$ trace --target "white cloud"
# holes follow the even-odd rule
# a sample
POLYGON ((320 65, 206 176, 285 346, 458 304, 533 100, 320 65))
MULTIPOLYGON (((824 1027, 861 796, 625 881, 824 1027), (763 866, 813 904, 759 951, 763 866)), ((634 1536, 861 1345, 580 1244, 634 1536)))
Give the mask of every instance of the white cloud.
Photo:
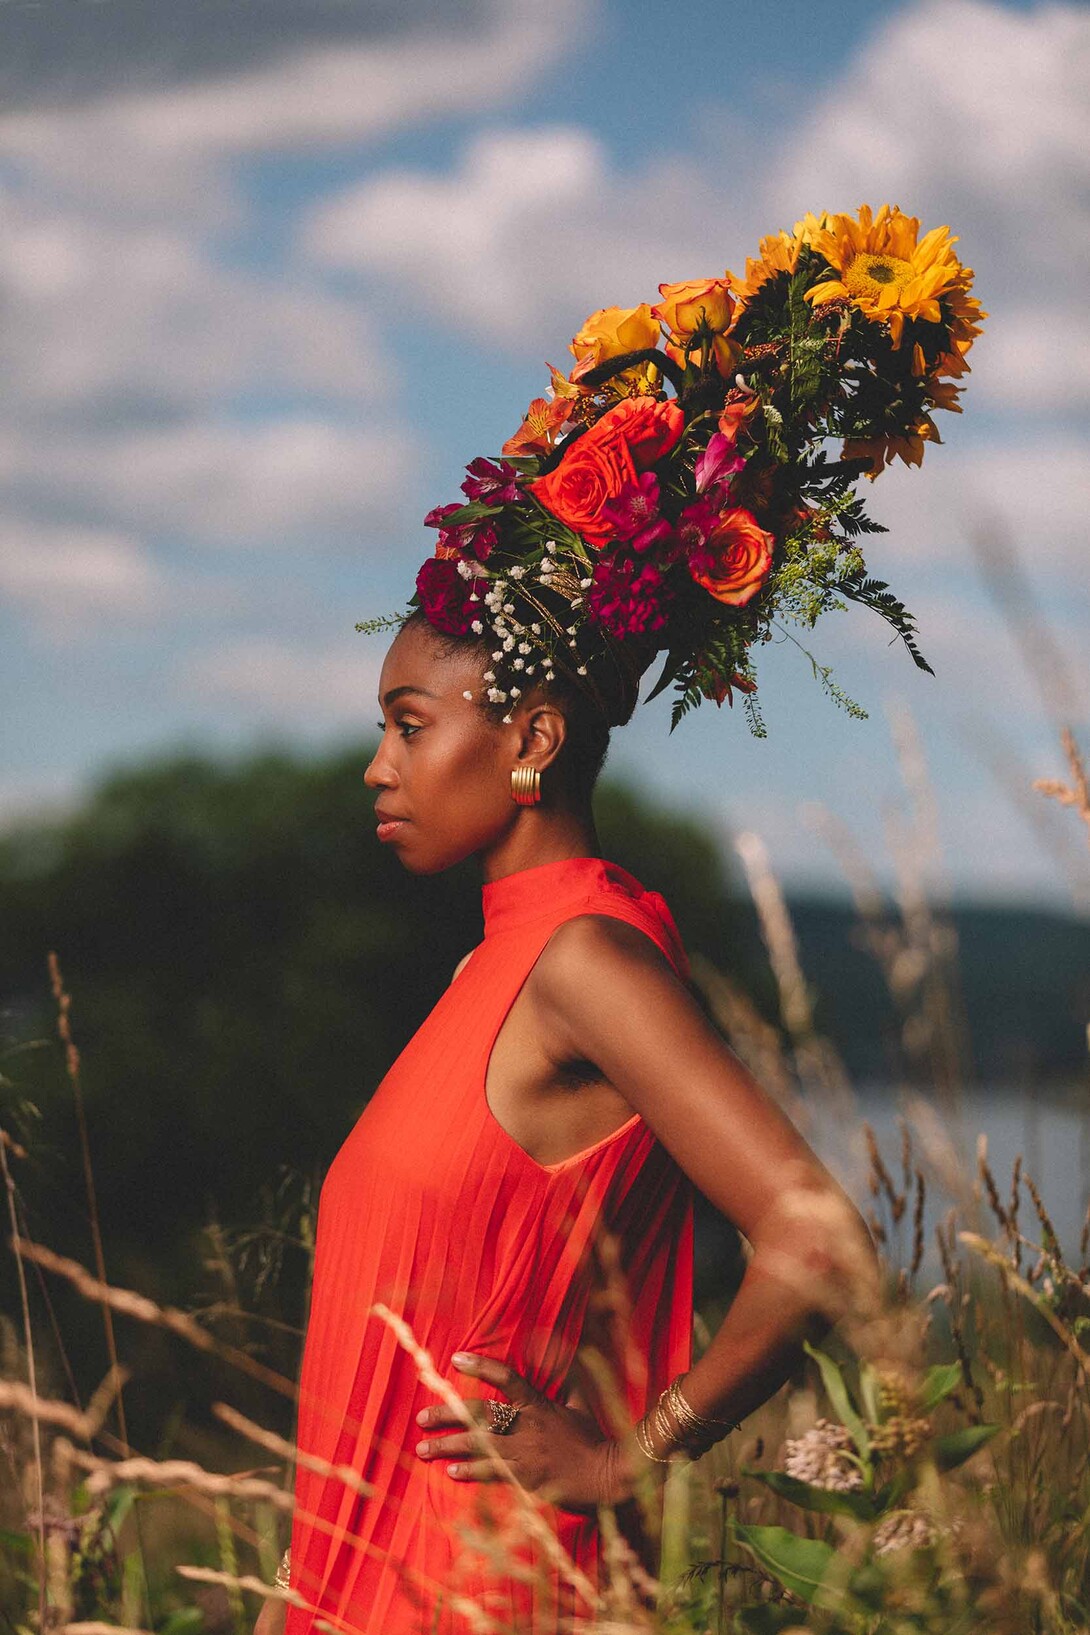
POLYGON ((5 308, 0 357, 8 387, 7 413, 101 419, 164 417, 214 403, 242 388, 313 394, 354 403, 388 391, 397 374, 383 357, 362 306, 292 281, 274 282, 241 272, 217 259, 182 227, 130 226, 0 194, 4 226, 0 239, 0 298, 5 308))
POLYGON ((75 106, 59 107, 46 78, 36 107, 34 84, 22 87, 26 105, 0 118, 0 151, 77 186, 90 170, 119 161, 113 198, 152 208, 156 194, 189 194, 192 170, 210 157, 364 139, 466 110, 478 113, 509 98, 585 36, 598 8, 593 0, 477 0, 452 8, 405 4, 390 13, 384 28, 373 7, 327 9, 325 18, 304 31, 290 11, 259 22, 226 59, 198 48, 192 71, 171 72, 179 54, 169 21, 180 8, 150 8, 141 1, 131 31, 122 31, 105 50, 67 56, 54 17, 43 13, 47 36, 38 54, 61 69, 59 89, 75 106), (160 45, 148 37, 150 10, 166 24, 160 45), (132 73, 150 53, 158 74, 132 73))
POLYGON ((48 527, 29 522, 6 522, 0 532, 0 591, 27 611, 39 627, 54 633, 87 632, 109 622, 149 619, 162 609, 167 599, 167 580, 139 540, 118 532, 77 527, 48 527))
POLYGON ((412 464, 407 440, 396 432, 340 427, 314 418, 297 418, 246 425, 205 420, 111 436, 70 435, 42 453, 34 439, 0 435, 0 467, 10 486, 31 504, 78 509, 145 535, 166 535, 216 545, 290 546, 301 541, 334 548, 355 545, 396 520, 412 464))
POLYGON ((973 537, 999 524, 1016 542, 1035 581, 1043 574, 1054 587, 1063 579, 1075 589, 1084 586, 1086 571, 1086 502, 1087 462, 1085 445, 1069 435, 1046 440, 1024 436, 965 447, 929 447, 921 469, 910 469, 897 462, 863 493, 870 515, 890 530, 867 545, 868 560, 883 562, 882 576, 895 573, 899 557, 910 567, 917 562, 946 563, 958 572, 973 567, 973 537))
POLYGON ((766 180, 768 206, 788 221, 808 208, 853 211, 861 201, 898 203, 928 226, 946 222, 960 235, 960 254, 976 270, 976 290, 991 318, 973 354, 974 374, 966 399, 1057 413, 1086 403, 1090 329, 1085 302, 1072 302, 1072 292, 1090 257, 1090 218, 1084 205, 1090 178, 1090 9, 1057 3, 1022 9, 980 0, 923 0, 898 12, 876 32, 842 78, 798 129, 766 180))
POLYGON ((559 359, 567 337, 590 309, 607 304, 631 304, 656 297, 658 283, 687 275, 724 251, 715 246, 690 175, 670 162, 628 179, 617 174, 601 141, 583 129, 555 126, 529 130, 489 131, 472 139, 454 171, 437 173, 399 169, 381 175, 317 206, 304 225, 300 239, 303 255, 320 265, 382 276, 401 293, 409 290, 420 309, 491 341, 499 339, 523 351, 550 345, 559 359))
POLYGON ((175 679, 180 694, 207 704, 228 705, 245 714, 246 721, 276 727, 351 725, 361 731, 369 728, 377 709, 376 696, 382 656, 364 637, 358 636, 325 646, 254 636, 195 654, 178 667, 175 679))

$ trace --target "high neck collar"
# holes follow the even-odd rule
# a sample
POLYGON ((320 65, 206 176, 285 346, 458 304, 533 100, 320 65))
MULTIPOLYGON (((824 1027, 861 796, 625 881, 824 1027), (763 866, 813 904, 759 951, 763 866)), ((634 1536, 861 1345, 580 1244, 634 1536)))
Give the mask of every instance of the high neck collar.
POLYGON ((638 896, 644 890, 634 878, 618 865, 598 857, 582 856, 562 859, 516 871, 482 886, 482 903, 486 936, 516 925, 556 914, 557 910, 583 900, 612 883, 618 884, 638 896))

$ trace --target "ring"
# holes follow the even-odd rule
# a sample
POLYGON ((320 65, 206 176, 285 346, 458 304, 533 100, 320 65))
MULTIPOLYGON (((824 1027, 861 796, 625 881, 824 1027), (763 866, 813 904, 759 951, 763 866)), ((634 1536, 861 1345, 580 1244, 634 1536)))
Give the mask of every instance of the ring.
POLYGON ((510 1434, 513 1430, 518 1416, 521 1411, 521 1405, 516 1405, 494 1399, 488 1399, 488 1410, 491 1430, 496 1434, 501 1435, 510 1434))

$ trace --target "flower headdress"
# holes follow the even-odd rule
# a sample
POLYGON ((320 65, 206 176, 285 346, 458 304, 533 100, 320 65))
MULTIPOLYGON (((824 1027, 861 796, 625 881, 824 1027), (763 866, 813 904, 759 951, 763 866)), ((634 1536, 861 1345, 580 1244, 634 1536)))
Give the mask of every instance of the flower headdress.
MULTIPOLYGON (((875 479, 894 458, 919 466, 926 442, 940 442, 931 411, 956 410, 967 354, 985 318, 945 226, 919 237, 919 221, 887 205, 876 214, 805 216, 793 230, 764 239, 744 274, 661 286, 658 304, 596 311, 571 341, 575 364, 567 377, 553 367, 550 393, 535 400, 496 460, 475 458, 462 485, 465 503, 438 507, 424 521, 439 532, 435 552, 420 569, 412 602, 439 632, 490 642, 491 664, 483 678, 488 704, 509 710, 532 684, 563 676, 592 695, 610 721, 628 718, 642 673, 657 651, 667 656, 650 698, 672 684, 677 692, 670 728, 703 699, 733 702, 733 689, 743 694, 751 731, 765 734, 755 694, 754 649, 788 621, 806 628, 848 599, 871 606, 893 627, 920 669, 931 670, 916 646, 914 619, 883 582, 868 576, 859 539, 884 530, 869 518, 854 485, 863 474, 875 479)), ((808 654, 825 690, 853 715, 866 715, 808 654)))

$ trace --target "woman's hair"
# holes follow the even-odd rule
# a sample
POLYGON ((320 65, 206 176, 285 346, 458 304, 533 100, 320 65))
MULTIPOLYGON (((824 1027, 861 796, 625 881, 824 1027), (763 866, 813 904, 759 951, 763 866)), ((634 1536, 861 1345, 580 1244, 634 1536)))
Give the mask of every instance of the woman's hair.
MULTIPOLYGON (((553 681, 540 681, 541 692, 562 711, 568 730, 555 768, 575 799, 588 802, 610 747, 611 725, 621 725, 631 717, 638 695, 630 677, 618 674, 616 686, 608 693, 599 685, 600 703, 560 672, 553 681)), ((448 655, 478 653, 483 671, 489 664, 492 640, 490 636, 456 635, 437 630, 418 607, 405 619, 405 625, 416 625, 426 630, 439 650, 448 655)), ((510 705, 489 702, 483 689, 476 696, 479 709, 498 724, 510 705)))

